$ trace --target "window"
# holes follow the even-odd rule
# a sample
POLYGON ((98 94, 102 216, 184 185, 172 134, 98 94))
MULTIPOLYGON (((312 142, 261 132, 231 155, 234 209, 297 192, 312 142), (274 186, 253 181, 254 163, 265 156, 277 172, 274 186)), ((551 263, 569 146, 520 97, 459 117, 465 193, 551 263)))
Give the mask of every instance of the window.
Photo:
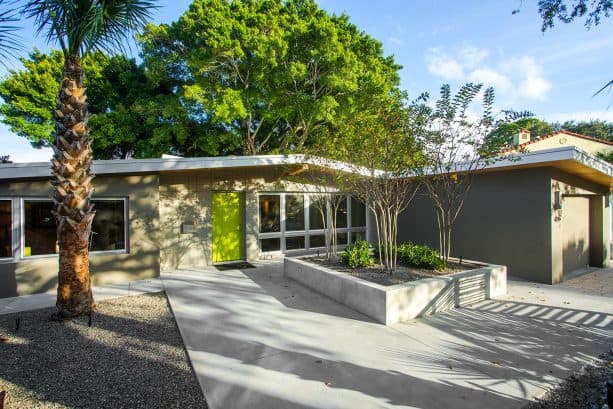
POLYGON ((305 249, 305 236, 296 236, 292 237, 286 237, 286 250, 294 250, 305 249))
POLYGON ((262 239, 260 240, 261 246, 261 251, 264 252, 280 251, 280 238, 270 238, 266 239, 262 239))
POLYGON ((300 231, 305 230, 304 195, 285 195, 285 216, 286 220, 285 229, 287 231, 300 231))
POLYGON ((0 200, 0 258, 12 257, 12 200, 0 200))
POLYGON ((280 232, 281 219, 280 214, 280 195, 262 195, 260 198, 260 233, 275 232, 280 232))
POLYGON ((92 200, 96 213, 92 225, 92 237, 90 247, 91 251, 126 250, 125 231, 125 204, 124 200, 92 200))
POLYGON ((326 246, 325 239, 325 235, 311 235, 310 238, 310 248, 315 248, 324 247, 326 246))
POLYGON ((319 196, 310 196, 309 217, 310 230, 324 229, 325 227, 326 203, 326 198, 319 196))
MULTIPOLYGON (((23 257, 57 254, 59 250, 56 231, 56 222, 51 212, 52 208, 52 202, 48 200, 31 200, 25 199, 23 203, 23 257)), ((92 199, 96 213, 92 225, 92 232, 90 246, 90 251, 126 250, 126 202, 122 199, 92 199)))
POLYGON ((347 218, 348 212, 347 205, 347 201, 346 197, 344 197, 338 202, 339 199, 337 198, 337 202, 335 203, 336 211, 336 228, 347 228, 347 218))
POLYGON ((351 199, 351 227, 366 227, 366 209, 364 203, 353 197, 351 199))
POLYGON ((58 252, 56 229, 56 223, 52 213, 52 202, 47 200, 24 200, 24 225, 23 230, 24 236, 23 240, 24 245, 23 252, 23 257, 54 254, 58 252))
POLYGON ((337 245, 342 246, 351 243, 366 235, 366 207, 359 201, 346 194, 334 194, 334 196, 318 193, 269 193, 259 195, 259 240, 261 253, 326 248, 325 227, 330 224, 335 211, 336 219, 337 245))

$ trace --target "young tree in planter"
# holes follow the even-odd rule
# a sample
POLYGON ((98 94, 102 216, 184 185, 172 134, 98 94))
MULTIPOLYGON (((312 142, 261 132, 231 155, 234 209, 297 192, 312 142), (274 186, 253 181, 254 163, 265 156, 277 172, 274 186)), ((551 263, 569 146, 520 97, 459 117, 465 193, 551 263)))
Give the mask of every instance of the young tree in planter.
POLYGON ((440 97, 432 109, 425 104, 427 96, 412 108, 421 116, 420 122, 425 124, 416 135, 425 156, 424 166, 418 168, 424 186, 435 207, 439 234, 439 251, 444 260, 448 262, 451 252, 451 237, 453 226, 462 208, 472 183, 475 173, 497 160, 496 156, 501 149, 509 146, 509 141, 502 138, 486 138, 494 130, 505 124, 523 117, 532 116, 527 112, 518 113, 505 110, 503 119, 495 120, 493 113, 494 91, 491 87, 482 91, 482 84, 468 83, 461 87, 453 97, 449 85, 442 85, 440 97), (476 101, 482 93, 482 115, 471 119, 469 109, 476 101))
POLYGON ((39 33, 43 33, 49 42, 57 42, 63 51, 64 63, 55 114, 56 134, 52 163, 54 194, 53 213, 56 219, 59 250, 59 265, 56 319, 88 314, 94 306, 89 269, 89 243, 92 223, 95 213, 90 200, 93 192, 91 167, 92 155, 87 124, 88 114, 85 89, 83 85, 84 74, 81 59, 91 51, 97 49, 119 49, 129 33, 142 27, 149 16, 153 5, 153 1, 139 0, 30 0, 24 6, 25 17, 33 18, 39 33))
POLYGON ((380 265, 389 274, 393 273, 397 264, 397 240, 398 218, 415 196, 418 184, 414 178, 408 177, 422 158, 418 144, 410 133, 411 129, 409 112, 404 106, 404 95, 394 92, 391 97, 373 102, 370 110, 358 113, 345 125, 342 138, 335 141, 336 157, 341 157, 351 164, 352 172, 340 174, 346 190, 350 192, 366 205, 374 216, 377 233, 380 265))

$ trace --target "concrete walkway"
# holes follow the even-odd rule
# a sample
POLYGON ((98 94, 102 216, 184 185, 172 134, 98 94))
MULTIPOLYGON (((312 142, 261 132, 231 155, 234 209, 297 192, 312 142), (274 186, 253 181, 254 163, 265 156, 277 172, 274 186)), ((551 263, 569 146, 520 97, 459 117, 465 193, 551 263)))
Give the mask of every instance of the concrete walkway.
MULTIPOLYGON (((95 286, 92 289, 95 301, 101 301, 107 299, 127 296, 138 295, 150 292, 156 292, 163 291, 161 280, 157 278, 139 280, 130 282, 123 284, 95 286)), ((0 315, 5 314, 46 308, 55 306, 57 296, 55 292, 35 294, 0 299, 0 315)))
POLYGON ((283 277, 281 263, 268 263, 254 269, 219 272, 212 268, 176 271, 161 277, 191 360, 210 407, 214 409, 267 408, 520 408, 530 399, 543 394, 549 386, 566 377, 612 346, 613 324, 613 299, 608 296, 593 296, 569 287, 554 287, 511 281, 509 294, 504 300, 483 302, 473 307, 389 327, 374 323, 370 319, 283 277))

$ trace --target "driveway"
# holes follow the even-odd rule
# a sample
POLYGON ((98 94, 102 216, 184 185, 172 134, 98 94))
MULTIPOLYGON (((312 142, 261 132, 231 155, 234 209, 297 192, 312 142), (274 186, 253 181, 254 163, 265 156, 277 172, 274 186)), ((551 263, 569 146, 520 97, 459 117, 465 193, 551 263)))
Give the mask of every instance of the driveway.
POLYGON ((252 269, 219 272, 212 268, 181 270, 161 277, 196 374, 211 408, 472 408, 520 408, 530 399, 541 395, 553 384, 566 377, 612 346, 613 324, 613 294, 590 295, 580 287, 539 285, 523 282, 510 282, 509 294, 503 300, 489 301, 433 317, 387 327, 283 277, 281 263, 266 263, 252 269))

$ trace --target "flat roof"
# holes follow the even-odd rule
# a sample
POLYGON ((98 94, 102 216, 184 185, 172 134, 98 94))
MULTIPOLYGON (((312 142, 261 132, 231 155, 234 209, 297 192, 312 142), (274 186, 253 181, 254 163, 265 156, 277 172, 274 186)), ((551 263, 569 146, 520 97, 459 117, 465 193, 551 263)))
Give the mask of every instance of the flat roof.
MULTIPOLYGON (((166 158, 111 160, 94 160, 92 167, 92 173, 99 175, 153 173, 163 173, 177 171, 230 168, 310 164, 317 166, 349 172, 355 171, 356 167, 343 162, 303 155, 259 155, 251 156, 202 157, 190 158, 166 158)), ((482 168, 479 172, 503 171, 509 169, 515 169, 550 166, 559 168, 569 173, 575 174, 602 185, 613 187, 613 166, 604 160, 580 150, 573 146, 569 146, 509 155, 482 168)), ((36 162, 34 163, 22 163, 0 164, 0 181, 22 179, 33 179, 47 178, 51 176, 50 162, 36 162)), ((463 165, 459 163, 454 166, 454 171, 462 172, 463 165)), ((368 170, 361 168, 361 173, 368 174, 368 170)))

